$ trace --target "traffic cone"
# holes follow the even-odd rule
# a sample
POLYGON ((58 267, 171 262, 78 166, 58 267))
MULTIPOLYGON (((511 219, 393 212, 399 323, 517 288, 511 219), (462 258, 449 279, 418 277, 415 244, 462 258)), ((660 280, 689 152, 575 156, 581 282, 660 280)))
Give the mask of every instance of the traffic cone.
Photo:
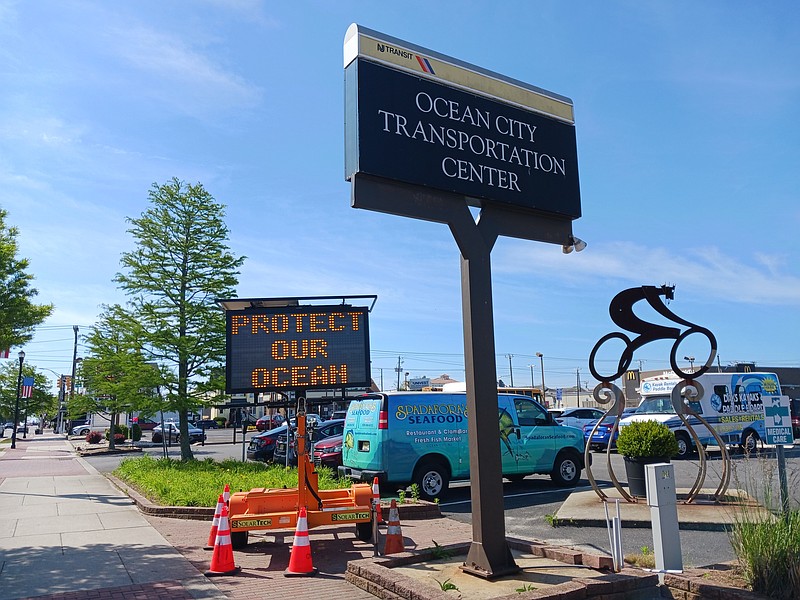
POLYGON ((381 505, 380 501, 379 482, 378 477, 374 477, 372 486, 373 498, 373 503, 376 508, 376 518, 378 523, 383 521, 381 505))
POLYGON ((227 507, 228 506, 229 508, 230 494, 230 486, 229 484, 225 484, 224 489, 222 496, 224 501, 227 507))
POLYGON ((383 555, 387 555, 404 552, 404 546, 403 537, 400 524, 399 516, 399 512, 397 507, 396 500, 392 499, 390 507, 388 525, 383 555))
POLYGON ((217 503, 206 547, 203 549, 209 550, 213 549, 215 544, 222 511, 222 507, 225 505, 222 493, 220 494, 217 503))
POLYGON ((316 575, 318 571, 313 565, 308 534, 307 517, 306 507, 302 506, 299 513, 294 540, 292 545, 288 569, 284 572, 284 576, 307 576, 316 575))
POLYGON ((228 510, 227 506, 223 505, 212 557, 210 569, 204 573, 207 577, 211 577, 237 574, 242 568, 235 566, 228 517, 228 510))

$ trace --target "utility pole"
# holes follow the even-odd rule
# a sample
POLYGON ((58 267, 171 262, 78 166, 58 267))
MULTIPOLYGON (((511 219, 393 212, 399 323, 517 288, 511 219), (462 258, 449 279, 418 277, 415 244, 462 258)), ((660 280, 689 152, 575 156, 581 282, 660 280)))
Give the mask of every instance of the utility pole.
POLYGON ((397 384, 396 388, 399 392, 400 388, 400 381, 402 370, 401 365, 402 363, 401 356, 398 356, 398 360, 396 369, 395 370, 397 374, 397 384))
POLYGON ((510 386, 514 388, 513 371, 512 362, 513 354, 508 354, 506 355, 507 357, 509 362, 510 376, 510 386))
POLYGON ((77 353, 77 348, 79 327, 75 325, 73 326, 74 338, 73 357, 72 364, 70 384, 69 401, 67 405, 67 412, 74 401, 75 379, 76 375, 77 353))
POLYGON ((580 383, 580 370, 578 367, 576 370, 576 401, 578 408, 580 405, 580 392, 581 388, 580 383))

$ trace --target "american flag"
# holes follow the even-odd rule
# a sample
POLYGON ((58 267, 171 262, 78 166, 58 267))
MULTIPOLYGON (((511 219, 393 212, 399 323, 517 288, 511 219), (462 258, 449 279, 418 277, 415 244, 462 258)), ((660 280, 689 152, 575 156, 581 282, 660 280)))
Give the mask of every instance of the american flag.
POLYGON ((22 384, 20 396, 22 398, 30 398, 32 395, 34 384, 34 377, 26 377, 22 380, 22 384))
POLYGON ((9 358, 10 354, 10 349, 2 349, 4 350, 0 350, 0 358, 9 358))

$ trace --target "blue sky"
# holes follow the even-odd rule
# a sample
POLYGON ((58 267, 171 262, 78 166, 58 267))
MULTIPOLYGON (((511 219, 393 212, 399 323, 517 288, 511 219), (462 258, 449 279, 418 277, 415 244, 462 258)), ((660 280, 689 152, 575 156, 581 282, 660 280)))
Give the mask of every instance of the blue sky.
MULTIPOLYGON (((792 2, 453 2, 268 2, 228 0, 84 2, 55 0, 31 2, 0 0, 0 204, 20 231, 20 255, 29 258, 41 301, 55 303, 55 312, 24 349, 32 365, 62 373, 70 371, 73 324, 86 333, 104 304, 125 301, 113 284, 121 253, 133 247, 125 219, 145 211, 149 187, 174 177, 202 184, 226 209, 233 253, 247 256, 238 287, 240 297, 378 294, 370 319, 373 379, 393 388, 398 355, 409 375, 464 377, 458 250, 446 226, 350 208, 350 185, 344 179, 342 43, 352 22, 572 98, 575 108, 583 217, 573 223, 575 234, 589 243, 584 253, 565 255, 554 245, 501 237, 492 254, 498 376, 514 384, 530 385, 532 364, 540 382, 538 351, 543 353, 548 387, 590 382, 588 354, 601 335, 616 329, 607 312, 611 297, 628 286, 676 284, 673 312, 712 330, 718 338, 720 362, 755 361, 761 365, 796 366, 800 363, 800 205, 796 200, 800 182, 800 18, 792 2)), ((634 355, 645 369, 666 368, 670 347, 657 342, 634 355)))

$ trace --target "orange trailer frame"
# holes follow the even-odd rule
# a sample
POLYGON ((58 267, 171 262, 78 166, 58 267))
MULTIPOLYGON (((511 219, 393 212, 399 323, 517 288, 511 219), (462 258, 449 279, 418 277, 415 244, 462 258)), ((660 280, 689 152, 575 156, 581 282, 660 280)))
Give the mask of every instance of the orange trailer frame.
POLYGON ((249 531, 296 528, 300 506, 306 507, 308 528, 347 523, 356 523, 357 536, 364 542, 372 538, 373 512, 373 495, 371 486, 366 483, 354 484, 348 489, 319 490, 318 475, 314 464, 306 452, 306 424, 304 412, 297 412, 298 488, 254 488, 247 492, 236 492, 230 496, 230 522, 232 546, 237 549, 246 545, 249 531))

